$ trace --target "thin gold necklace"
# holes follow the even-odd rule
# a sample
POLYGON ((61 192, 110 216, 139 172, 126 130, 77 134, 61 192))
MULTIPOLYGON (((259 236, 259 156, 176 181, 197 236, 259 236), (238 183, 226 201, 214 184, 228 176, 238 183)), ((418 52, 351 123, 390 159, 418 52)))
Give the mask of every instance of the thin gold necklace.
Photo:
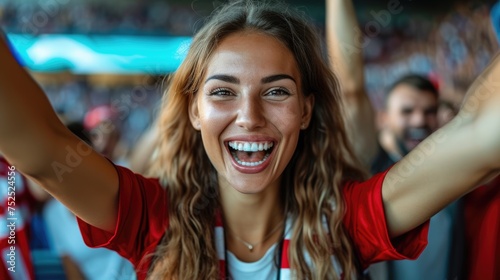
POLYGON ((270 238, 272 234, 278 230, 283 223, 283 219, 280 223, 278 223, 276 227, 270 232, 260 241, 256 243, 253 243, 253 244, 242 239, 237 236, 236 235, 233 230, 228 227, 232 234, 234 238, 241 242, 247 247, 250 252, 253 252, 253 249, 258 245, 264 242, 270 238))

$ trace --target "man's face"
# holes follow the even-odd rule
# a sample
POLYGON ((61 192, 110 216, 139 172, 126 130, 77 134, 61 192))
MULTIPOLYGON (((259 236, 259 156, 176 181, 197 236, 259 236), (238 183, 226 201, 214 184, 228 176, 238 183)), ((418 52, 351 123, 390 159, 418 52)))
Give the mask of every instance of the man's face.
POLYGON ((428 136, 438 128, 437 111, 438 101, 434 94, 429 91, 423 91, 406 84, 400 84, 393 89, 389 95, 386 105, 384 121, 384 128, 407 150, 402 152, 409 152, 414 148, 428 136))

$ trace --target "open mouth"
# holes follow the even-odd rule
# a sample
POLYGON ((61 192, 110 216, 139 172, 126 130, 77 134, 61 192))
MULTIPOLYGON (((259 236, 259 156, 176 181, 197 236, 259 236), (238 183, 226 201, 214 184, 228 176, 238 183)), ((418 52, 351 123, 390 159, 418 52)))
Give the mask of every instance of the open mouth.
POLYGON ((271 141, 255 142, 233 141, 229 141, 228 144, 229 150, 233 158, 238 165, 249 167, 253 167, 258 166, 264 163, 269 157, 272 152, 275 144, 271 141))

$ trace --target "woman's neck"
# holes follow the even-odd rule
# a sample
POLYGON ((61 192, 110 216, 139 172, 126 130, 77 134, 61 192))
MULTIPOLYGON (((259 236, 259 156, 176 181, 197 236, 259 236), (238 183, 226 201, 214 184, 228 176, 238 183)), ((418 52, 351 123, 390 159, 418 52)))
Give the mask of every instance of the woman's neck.
POLYGON ((280 240, 285 226, 285 217, 283 204, 280 195, 279 183, 274 186, 268 186, 263 192, 256 194, 242 194, 230 186, 221 187, 221 203, 223 215, 227 249, 237 256, 240 260, 249 262, 259 260, 273 244, 280 240))

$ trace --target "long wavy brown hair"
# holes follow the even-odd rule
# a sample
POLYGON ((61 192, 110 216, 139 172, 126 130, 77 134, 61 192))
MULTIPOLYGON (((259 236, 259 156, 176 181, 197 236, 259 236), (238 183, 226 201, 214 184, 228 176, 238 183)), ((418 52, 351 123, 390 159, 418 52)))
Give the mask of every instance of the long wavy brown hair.
POLYGON ((152 167, 153 175, 158 177, 168 193, 169 204, 169 225, 165 236, 154 255, 155 261, 149 274, 149 279, 217 279, 219 274, 219 263, 215 246, 213 229, 215 212, 219 208, 217 175, 204 149, 200 133, 193 128, 189 120, 188 107, 200 87, 211 56, 221 40, 231 34, 246 31, 262 32, 275 38, 285 44, 294 55, 301 73, 304 95, 314 95, 315 102, 312 119, 308 128, 301 133, 297 147, 282 176, 282 198, 287 212, 294 221, 292 237, 289 252, 289 259, 294 277, 298 279, 338 279, 338 273, 330 260, 333 252, 342 267, 345 279, 356 278, 355 254, 348 235, 342 224, 345 206, 341 188, 346 179, 361 179, 363 173, 355 167, 355 160, 347 141, 339 91, 339 83, 327 64, 328 59, 324 55, 319 37, 304 15, 281 3, 275 4, 252 1, 236 1, 220 7, 194 37, 185 60, 170 80, 159 118, 160 142, 158 155, 152 167), (322 223, 322 216, 328 217, 329 232, 325 232, 322 223), (306 250, 312 259, 312 267, 307 265, 304 255, 306 250))

